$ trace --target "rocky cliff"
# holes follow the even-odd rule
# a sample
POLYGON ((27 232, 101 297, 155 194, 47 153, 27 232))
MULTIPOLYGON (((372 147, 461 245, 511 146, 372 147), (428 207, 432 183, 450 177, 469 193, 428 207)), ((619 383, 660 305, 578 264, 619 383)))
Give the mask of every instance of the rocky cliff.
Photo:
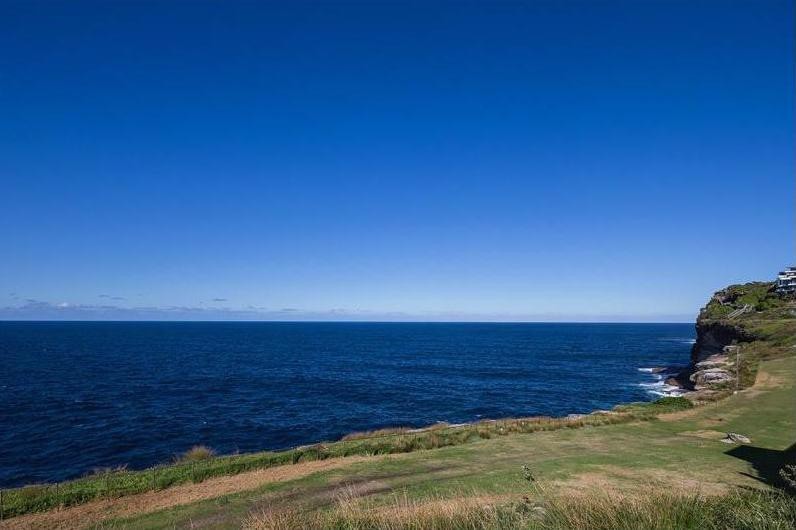
POLYGON ((679 385, 688 391, 686 396, 696 400, 713 399, 744 388, 754 383, 757 364, 760 359, 791 353, 796 346, 796 301, 791 297, 784 297, 775 292, 773 283, 755 282, 746 284, 730 286, 715 293, 706 306, 701 310, 696 323, 697 338, 691 353, 691 362, 688 368, 672 379, 670 383, 679 385))

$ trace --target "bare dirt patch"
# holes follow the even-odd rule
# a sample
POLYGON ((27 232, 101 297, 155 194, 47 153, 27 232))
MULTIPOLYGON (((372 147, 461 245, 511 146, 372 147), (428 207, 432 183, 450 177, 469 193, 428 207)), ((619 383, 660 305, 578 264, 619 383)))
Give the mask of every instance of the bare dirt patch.
POLYGON ((785 385, 787 381, 783 377, 776 375, 762 369, 759 369, 757 375, 753 388, 768 389, 777 388, 785 385))
POLYGON ((781 377, 760 369, 757 373, 754 385, 741 391, 744 394, 750 397, 756 396, 768 390, 778 388, 786 385, 786 380, 781 377))
POLYGON ((694 408, 680 411, 658 415, 659 420, 667 422, 677 421, 682 419, 686 419, 694 416, 702 412, 702 407, 696 407, 694 408))
POLYGON ((703 439, 714 440, 720 440, 726 436, 725 432, 714 430, 710 430, 706 430, 684 431, 677 434, 683 436, 694 437, 703 439))
POLYGON ((253 471, 235 475, 212 478, 200 483, 175 486, 161 491, 150 492, 113 499, 106 499, 38 514, 25 515, 6 520, 0 523, 0 529, 17 530, 29 529, 60 530, 85 528, 110 519, 140 515, 238 492, 254 489, 269 483, 286 481, 296 479, 315 473, 343 467, 368 458, 359 456, 307 462, 253 471))
MULTIPOLYGON (((435 477, 450 476, 451 471, 456 472, 450 466, 442 465, 433 465, 425 467, 421 470, 413 469, 397 472, 396 471, 358 474, 346 472, 345 476, 332 477, 323 484, 309 491, 305 489, 294 491, 282 491, 268 497, 257 503, 256 507, 268 507, 272 505, 282 505, 301 506, 309 510, 315 510, 332 506, 342 497, 351 499, 369 497, 392 491, 395 487, 396 480, 399 484, 404 479, 411 480, 421 474, 426 477, 435 477)), ((404 455, 389 455, 381 458, 388 459, 400 458, 404 455)))
POLYGON ((696 480, 680 473, 661 469, 644 469, 634 470, 613 466, 600 466, 596 471, 579 474, 566 480, 556 481, 553 486, 560 492, 570 494, 584 494, 597 490, 617 494, 622 494, 638 492, 640 485, 644 484, 644 489, 660 489, 666 491, 683 491, 698 492, 703 495, 718 495, 726 493, 728 487, 724 484, 696 480))

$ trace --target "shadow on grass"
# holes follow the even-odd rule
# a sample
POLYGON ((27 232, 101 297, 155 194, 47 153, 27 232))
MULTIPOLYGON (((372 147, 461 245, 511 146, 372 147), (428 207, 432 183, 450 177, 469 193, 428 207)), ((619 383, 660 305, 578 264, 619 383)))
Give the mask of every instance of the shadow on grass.
POLYGON ((769 485, 780 488, 784 485, 782 480, 779 475, 779 471, 785 464, 796 464, 796 442, 784 450, 777 450, 744 445, 738 446, 724 453, 750 463, 757 474, 743 473, 742 474, 750 477, 769 485))

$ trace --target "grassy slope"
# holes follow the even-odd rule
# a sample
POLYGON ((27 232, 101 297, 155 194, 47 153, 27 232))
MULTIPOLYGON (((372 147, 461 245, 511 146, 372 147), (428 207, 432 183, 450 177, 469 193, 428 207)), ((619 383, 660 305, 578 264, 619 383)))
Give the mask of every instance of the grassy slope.
POLYGON ((245 475, 255 471, 284 468, 303 469, 302 464, 320 461, 339 461, 342 456, 396 454, 459 445, 512 432, 526 433, 631 422, 656 418, 659 414, 692 408, 691 402, 684 398, 663 398, 651 403, 638 403, 619 406, 610 414, 596 413, 576 418, 527 418, 493 421, 487 420, 473 424, 450 426, 440 424, 415 432, 397 432, 358 433, 339 442, 317 444, 279 452, 266 452, 216 457, 206 448, 196 447, 180 462, 146 470, 130 471, 125 469, 103 471, 78 479, 57 484, 42 484, 0 491, 0 518, 47 511, 55 508, 72 507, 114 498, 128 497, 167 490, 167 495, 174 496, 176 491, 193 483, 201 483, 224 477, 237 476, 237 481, 245 480, 245 475))
POLYGON ((796 341, 796 297, 784 298, 773 292, 773 284, 769 282, 755 282, 747 284, 733 285, 715 294, 700 313, 698 323, 704 325, 716 322, 738 327, 756 339, 750 343, 744 344, 744 349, 755 359, 764 359, 796 354, 793 348, 796 341), (728 313, 748 305, 754 309, 731 320, 724 318, 728 313))
POLYGON ((460 446, 393 456, 375 457, 348 467, 287 482, 267 485, 258 489, 116 522, 107 526, 129 528, 172 528, 176 527, 237 528, 247 513, 265 506, 297 505, 309 510, 325 508, 345 489, 369 496, 376 502, 391 503, 397 490, 411 498, 450 497, 481 495, 515 498, 528 492, 528 485, 522 478, 521 465, 528 464, 549 491, 568 491, 607 484, 618 489, 649 488, 653 485, 683 491, 719 493, 732 485, 764 487, 773 480, 774 472, 788 456, 785 452, 796 440, 796 357, 763 361, 757 385, 720 402, 689 411, 674 414, 657 421, 498 437, 460 446), (740 448, 719 442, 716 438, 728 431, 743 433, 752 439, 751 446, 740 448))

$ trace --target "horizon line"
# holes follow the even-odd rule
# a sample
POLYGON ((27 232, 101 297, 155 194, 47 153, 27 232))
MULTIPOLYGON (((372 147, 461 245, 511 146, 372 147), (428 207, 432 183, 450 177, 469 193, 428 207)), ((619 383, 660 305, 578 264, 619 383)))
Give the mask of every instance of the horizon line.
POLYGON ((361 324, 691 324, 695 321, 664 320, 660 321, 639 321, 635 320, 623 321, 577 320, 546 321, 538 320, 407 320, 281 320, 229 319, 202 320, 180 319, 159 320, 155 319, 129 319, 123 320, 109 319, 0 319, 0 323, 26 322, 33 323, 90 323, 94 322, 109 323, 305 323, 338 324, 352 323, 361 324))

